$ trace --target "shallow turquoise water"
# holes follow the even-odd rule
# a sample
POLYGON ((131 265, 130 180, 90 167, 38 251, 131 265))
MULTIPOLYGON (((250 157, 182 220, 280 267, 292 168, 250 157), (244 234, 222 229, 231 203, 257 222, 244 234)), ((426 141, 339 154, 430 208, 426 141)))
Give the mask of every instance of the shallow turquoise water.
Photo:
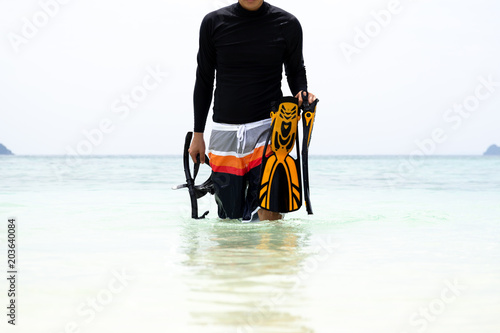
MULTIPOLYGON (((316 157, 311 159, 311 187, 314 215, 308 216, 304 209, 287 215, 284 221, 247 224, 215 219, 216 206, 211 198, 201 199, 199 211, 210 210, 209 218, 198 221, 190 219, 189 197, 186 190, 171 191, 171 186, 184 182, 181 157, 99 157, 85 158, 0 156, 0 218, 17 217, 19 226, 19 323, 16 329, 22 332, 63 332, 77 329, 81 332, 140 332, 144 331, 207 332, 499 332, 500 325, 500 158, 468 157, 431 157, 411 162, 404 157, 316 157)), ((6 227, 0 229, 1 247, 6 245, 6 227)), ((7 304, 6 292, 0 292, 0 303, 7 304)), ((7 282, 2 279, 1 289, 7 291, 7 282)))

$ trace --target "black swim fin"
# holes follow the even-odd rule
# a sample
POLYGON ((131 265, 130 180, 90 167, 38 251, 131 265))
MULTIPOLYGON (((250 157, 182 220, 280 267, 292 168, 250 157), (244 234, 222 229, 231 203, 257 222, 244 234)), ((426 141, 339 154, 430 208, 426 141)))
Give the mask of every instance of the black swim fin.
POLYGON ((310 199, 309 182, 308 159, 308 150, 310 142, 315 118, 316 112, 316 106, 319 101, 317 98, 311 105, 308 100, 308 92, 302 92, 302 98, 303 102, 301 107, 303 111, 302 116, 303 133, 302 154, 302 169, 303 175, 304 197, 308 214, 313 214, 312 207, 310 199))
MULTIPOLYGON (((191 202, 192 218, 197 219, 201 219, 205 217, 210 211, 206 211, 202 216, 198 216, 198 208, 197 199, 198 199, 206 195, 207 193, 214 194, 215 190, 211 177, 210 177, 204 182, 200 185, 195 185, 195 180, 199 170, 200 165, 199 156, 196 163, 194 163, 193 174, 191 173, 189 149, 191 142, 193 134, 192 132, 188 132, 185 139, 184 151, 183 158, 184 170, 186 178, 186 184, 184 184, 173 187, 173 189, 188 188, 189 193, 191 202)), ((209 166, 209 158, 205 154, 205 163, 209 166)))

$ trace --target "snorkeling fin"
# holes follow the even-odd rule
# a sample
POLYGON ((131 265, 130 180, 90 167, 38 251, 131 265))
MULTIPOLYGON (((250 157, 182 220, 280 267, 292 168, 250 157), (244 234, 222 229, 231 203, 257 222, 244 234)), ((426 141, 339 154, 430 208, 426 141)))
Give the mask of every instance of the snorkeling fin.
MULTIPOLYGON (((207 193, 214 194, 215 190, 211 177, 210 177, 204 182, 200 185, 195 185, 195 180, 198 173, 199 172, 200 162, 199 156, 197 156, 197 161, 194 165, 193 170, 193 175, 191 172, 189 150, 193 134, 192 132, 188 132, 185 139, 184 151, 183 158, 184 170, 186 178, 186 184, 179 185, 172 188, 174 190, 182 188, 188 188, 189 193, 190 197, 191 203, 192 218, 197 219, 201 219, 205 217, 210 211, 206 211, 202 216, 198 216, 198 208, 197 199, 198 199, 206 195, 207 193)), ((205 154, 205 163, 209 166, 209 158, 205 154)))
POLYGON ((265 144, 262 161, 261 172, 261 182, 259 194, 259 206, 264 209, 274 212, 285 213, 298 210, 302 206, 301 189, 300 160, 300 151, 298 135, 298 121, 300 117, 297 98, 289 97, 282 97, 277 107, 274 107, 271 112, 271 130, 265 144), (295 146, 296 146, 297 157, 295 160, 290 154, 295 146), (270 146, 271 153, 268 152, 270 146))
POLYGON ((317 99, 311 104, 309 103, 308 98, 308 92, 302 92, 302 98, 303 102, 301 107, 303 111, 302 116, 303 133, 302 154, 302 169, 303 175, 304 197, 305 202, 307 211, 309 215, 313 214, 310 198, 309 183, 308 160, 308 148, 310 143, 315 117, 316 107, 319 100, 317 99))

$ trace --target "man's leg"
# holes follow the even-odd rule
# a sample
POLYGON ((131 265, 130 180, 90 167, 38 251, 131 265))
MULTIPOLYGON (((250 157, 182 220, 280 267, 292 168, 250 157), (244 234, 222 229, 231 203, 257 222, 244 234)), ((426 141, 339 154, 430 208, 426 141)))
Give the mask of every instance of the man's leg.
MULTIPOLYGON (((261 180, 260 176, 261 172, 261 165, 258 165, 253 168, 247 173, 248 186, 245 211, 244 216, 247 222, 252 220, 251 212, 254 212, 259 206, 259 196, 261 185, 261 180)), ((271 221, 283 219, 283 215, 281 213, 273 212, 260 208, 257 213, 260 221, 270 220, 271 221)), ((254 155, 251 160, 261 160, 264 146, 260 146, 260 149, 254 149, 254 155)), ((267 133, 269 129, 266 125, 263 129, 263 135, 260 135, 260 137, 267 137, 267 133)))
POLYGON ((215 198, 218 205, 218 214, 220 218, 238 219, 242 218, 245 204, 246 179, 242 171, 244 167, 243 163, 237 153, 237 146, 238 142, 237 135, 237 126, 231 125, 214 123, 210 139, 208 154, 210 158, 210 163, 213 171, 211 176, 215 189, 215 198))
POLYGON ((237 219, 243 216, 245 197, 245 190, 246 184, 243 177, 234 175, 228 173, 212 172, 212 179, 215 189, 215 198, 218 205, 218 214, 220 218, 224 218, 237 219))
POLYGON ((283 219, 283 214, 276 212, 272 212, 261 208, 258 212, 259 218, 262 221, 266 220, 273 221, 283 219))

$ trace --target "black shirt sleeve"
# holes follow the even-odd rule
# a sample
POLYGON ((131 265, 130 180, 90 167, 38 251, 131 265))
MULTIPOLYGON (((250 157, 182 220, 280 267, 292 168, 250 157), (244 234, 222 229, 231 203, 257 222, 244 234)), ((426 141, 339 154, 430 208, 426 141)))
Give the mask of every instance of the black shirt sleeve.
POLYGON ((303 35, 301 26, 298 20, 294 17, 285 25, 284 30, 285 39, 287 44, 287 49, 284 62, 285 68, 285 72, 290 90, 294 96, 301 90, 307 91, 307 82, 302 49, 303 49, 303 35))
POLYGON ((204 132, 206 122, 212 100, 216 62, 215 49, 213 44, 213 40, 211 36, 213 29, 213 22, 208 14, 203 20, 200 29, 199 49, 197 57, 197 63, 196 80, 193 99, 194 107, 194 132, 204 132))

